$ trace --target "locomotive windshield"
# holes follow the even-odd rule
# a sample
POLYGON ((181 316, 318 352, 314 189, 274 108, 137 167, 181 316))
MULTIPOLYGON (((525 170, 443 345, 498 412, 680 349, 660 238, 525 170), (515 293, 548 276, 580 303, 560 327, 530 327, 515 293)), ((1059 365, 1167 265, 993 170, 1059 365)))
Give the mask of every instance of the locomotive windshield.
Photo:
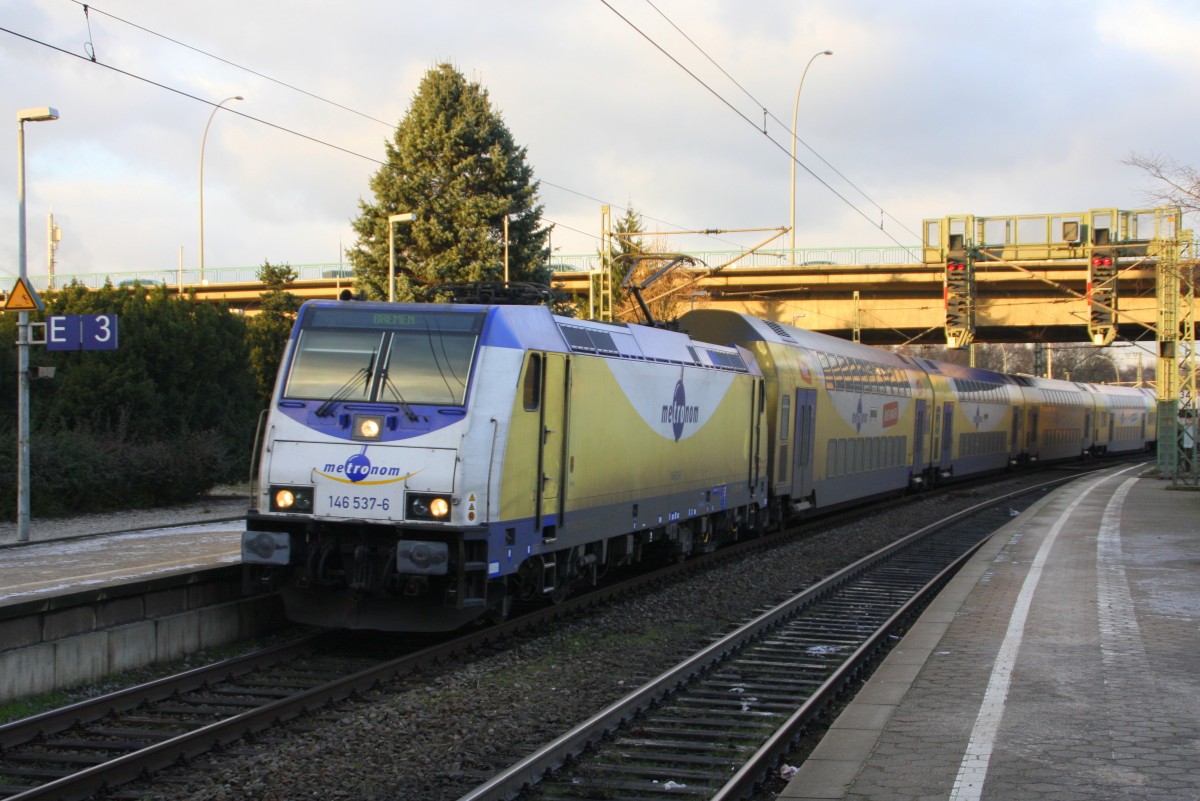
POLYGON ((283 393, 285 398, 311 400, 440 405, 463 405, 469 372, 483 320, 484 314, 429 311, 319 308, 306 315, 283 393))

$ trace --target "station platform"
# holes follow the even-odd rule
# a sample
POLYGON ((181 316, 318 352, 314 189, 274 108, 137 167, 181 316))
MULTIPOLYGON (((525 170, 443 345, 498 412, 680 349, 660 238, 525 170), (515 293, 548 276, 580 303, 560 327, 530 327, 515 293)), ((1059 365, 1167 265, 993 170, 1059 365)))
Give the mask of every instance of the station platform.
POLYGON ((0 546, 0 608, 82 591, 101 589, 166 576, 189 573, 206 568, 239 563, 241 558, 241 537, 245 527, 242 518, 185 525, 176 525, 131 531, 69 537, 0 546))
POLYGON ((1036 503, 991 538, 928 608, 881 665, 778 797, 788 801, 938 799, 967 801, 1155 799, 1197 801, 1200 790, 1200 493, 1176 489, 1149 474, 1152 463, 1113 469, 1078 480, 1036 503))

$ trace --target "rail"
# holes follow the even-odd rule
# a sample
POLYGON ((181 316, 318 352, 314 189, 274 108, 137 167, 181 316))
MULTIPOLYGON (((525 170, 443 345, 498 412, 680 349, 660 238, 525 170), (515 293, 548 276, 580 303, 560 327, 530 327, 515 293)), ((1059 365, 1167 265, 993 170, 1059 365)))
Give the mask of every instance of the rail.
POLYGON ((984 502, 925 527, 860 560, 770 610, 675 666, 461 797, 458 801, 506 801, 548 784, 547 797, 565 797, 574 793, 555 793, 554 786, 585 790, 589 797, 655 797, 669 793, 671 776, 682 780, 673 787, 691 796, 726 801, 747 797, 760 785, 802 732, 883 648, 890 637, 907 623, 1008 516, 1007 511, 1017 496, 1038 494, 1076 477, 1072 475, 984 502), (993 511, 993 520, 973 524, 972 518, 993 511), (763 729, 768 720, 783 718, 780 725, 763 729))

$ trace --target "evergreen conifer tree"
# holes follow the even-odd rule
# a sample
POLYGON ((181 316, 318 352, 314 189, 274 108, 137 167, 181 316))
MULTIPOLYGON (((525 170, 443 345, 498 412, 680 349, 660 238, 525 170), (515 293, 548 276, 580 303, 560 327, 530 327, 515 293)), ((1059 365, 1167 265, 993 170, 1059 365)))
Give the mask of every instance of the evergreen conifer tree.
POLYGON ((498 282, 504 279, 504 218, 507 213, 509 280, 548 283, 546 240, 549 229, 541 225, 542 206, 536 200, 538 185, 526 160, 525 148, 517 146, 498 112, 493 109, 486 91, 449 64, 441 64, 427 72, 407 113, 386 145, 386 162, 371 179, 374 201, 360 200, 360 216, 352 222, 359 241, 347 252, 356 272, 356 285, 372 298, 388 298, 388 215, 413 212, 417 217, 411 223, 394 223, 397 300, 410 300, 425 287, 447 282, 498 282))
POLYGON ((265 404, 270 398, 282 356, 302 300, 288 289, 299 276, 289 264, 272 264, 266 260, 258 272, 258 277, 268 289, 261 296, 261 313, 247 319, 246 327, 251 370, 255 377, 260 401, 265 404))

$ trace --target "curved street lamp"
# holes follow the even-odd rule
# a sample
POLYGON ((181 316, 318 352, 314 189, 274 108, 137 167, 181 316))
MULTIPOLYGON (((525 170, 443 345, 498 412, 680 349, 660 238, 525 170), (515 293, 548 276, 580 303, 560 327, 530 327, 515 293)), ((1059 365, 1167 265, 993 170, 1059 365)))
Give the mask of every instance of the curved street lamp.
POLYGON ((832 50, 824 50, 814 54, 807 63, 797 89, 794 106, 791 153, 792 160, 791 165, 791 172, 790 219, 791 227, 790 244, 793 266, 795 265, 796 235, 795 236, 796 218, 795 198, 796 194, 796 143, 798 136, 796 131, 798 119, 798 104, 803 83, 809 67, 821 55, 833 55, 832 50))
POLYGON ((199 182, 199 275, 198 282, 203 283, 204 265, 204 214, 203 191, 204 157, 205 147, 208 130, 217 111, 221 109, 225 103, 234 100, 243 100, 243 96, 233 96, 224 99, 214 108, 205 126, 200 153, 199 182))

